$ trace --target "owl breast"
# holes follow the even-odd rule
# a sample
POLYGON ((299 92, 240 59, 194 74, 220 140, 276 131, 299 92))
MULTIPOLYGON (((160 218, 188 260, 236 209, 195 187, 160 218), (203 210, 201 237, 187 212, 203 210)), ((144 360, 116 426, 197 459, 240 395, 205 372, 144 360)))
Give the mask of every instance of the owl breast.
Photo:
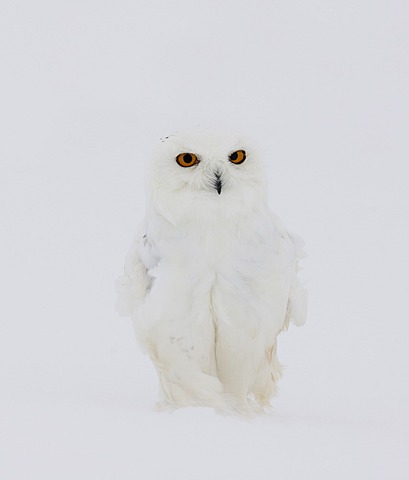
POLYGON ((188 309, 192 316, 200 314, 195 309, 209 305, 213 316, 213 322, 218 325, 233 324, 250 332, 260 333, 260 329, 268 329, 272 336, 279 331, 285 316, 290 280, 286 275, 286 269, 281 252, 281 236, 268 212, 254 212, 250 215, 241 215, 227 216, 220 212, 213 212, 213 215, 202 216, 175 226, 158 217, 150 226, 149 234, 157 247, 160 260, 155 273, 155 281, 162 285, 167 284, 172 292, 171 302, 175 304, 190 305, 188 309))

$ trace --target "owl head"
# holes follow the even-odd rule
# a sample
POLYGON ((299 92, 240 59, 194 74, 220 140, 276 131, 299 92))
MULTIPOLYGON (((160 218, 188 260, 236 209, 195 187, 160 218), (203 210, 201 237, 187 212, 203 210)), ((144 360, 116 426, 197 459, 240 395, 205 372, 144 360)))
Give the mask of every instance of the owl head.
POLYGON ((211 214, 226 211, 234 212, 239 210, 257 208, 266 198, 265 172, 254 148, 239 135, 204 129, 196 129, 182 133, 177 133, 164 138, 154 153, 151 164, 148 186, 149 198, 152 206, 170 219, 202 215, 206 212, 211 214))

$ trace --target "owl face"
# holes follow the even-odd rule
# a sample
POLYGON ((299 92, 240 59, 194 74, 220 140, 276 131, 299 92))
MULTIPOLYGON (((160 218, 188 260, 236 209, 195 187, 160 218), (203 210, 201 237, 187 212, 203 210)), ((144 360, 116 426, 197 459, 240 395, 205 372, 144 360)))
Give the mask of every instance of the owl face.
POLYGON ((228 196, 238 196, 245 195, 248 190, 260 188, 264 183, 264 177, 260 163, 254 150, 240 136, 205 130, 197 130, 179 134, 165 138, 155 153, 152 163, 152 188, 181 195, 184 193, 205 198, 211 201, 228 196))

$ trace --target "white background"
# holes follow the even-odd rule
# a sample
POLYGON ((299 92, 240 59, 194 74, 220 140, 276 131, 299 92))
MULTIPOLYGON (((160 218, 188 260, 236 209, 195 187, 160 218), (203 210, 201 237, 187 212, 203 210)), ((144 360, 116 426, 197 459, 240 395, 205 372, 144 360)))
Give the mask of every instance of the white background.
POLYGON ((406 0, 259 0, 248 1, 60 0, 3 0, 0 7, 1 72, 0 109, 1 302, 0 471, 1 479, 187 479, 408 479, 409 473, 408 249, 409 245, 408 143, 409 111, 409 5, 406 0), (148 359, 138 350, 129 321, 114 313, 114 281, 119 274, 136 226, 144 214, 143 168, 160 137, 195 124, 225 127, 252 135, 268 164, 271 206, 291 230, 303 235, 309 255, 303 265, 310 296, 309 323, 280 337, 279 358, 287 367, 272 415, 251 421, 221 417, 206 409, 184 409, 171 414, 155 412, 156 378, 148 359))

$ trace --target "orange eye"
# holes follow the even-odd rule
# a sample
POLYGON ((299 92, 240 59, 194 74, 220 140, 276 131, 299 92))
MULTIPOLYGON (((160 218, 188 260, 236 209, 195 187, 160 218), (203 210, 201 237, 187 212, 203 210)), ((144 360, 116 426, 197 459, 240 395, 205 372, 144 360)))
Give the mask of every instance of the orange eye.
POLYGON ((229 156, 230 161, 235 164, 240 164, 244 162, 246 158, 246 152, 243 150, 239 150, 234 152, 229 156))
POLYGON ((181 166, 184 167, 190 167, 199 163, 199 161, 196 155, 192 153, 180 153, 176 158, 177 163, 181 166))

